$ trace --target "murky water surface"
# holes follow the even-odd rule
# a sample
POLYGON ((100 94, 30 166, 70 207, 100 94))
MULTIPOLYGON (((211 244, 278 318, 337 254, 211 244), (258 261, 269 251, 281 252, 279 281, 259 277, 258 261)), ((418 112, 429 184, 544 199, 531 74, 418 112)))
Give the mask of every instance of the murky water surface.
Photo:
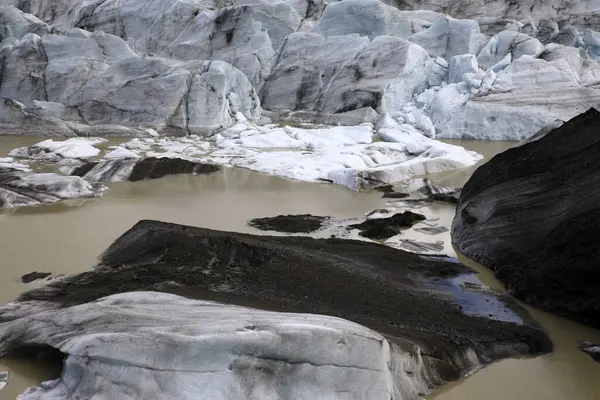
MULTIPOLYGON (((33 271, 50 272, 54 275, 85 271, 95 264, 97 256, 119 236, 141 219, 155 219, 216 229, 258 233, 245 223, 255 217, 306 213, 344 218, 359 217, 376 208, 384 207, 386 202, 378 192, 354 193, 341 186, 295 182, 239 169, 226 169, 210 176, 175 176, 146 182, 110 184, 110 190, 102 198, 79 200, 48 206, 0 211, 0 303, 9 302, 22 292, 40 283, 24 284, 19 281, 22 275, 33 271)), ((530 312, 549 332, 556 346, 556 353, 534 359, 506 360, 493 365, 462 381, 436 391, 432 398, 438 400, 571 400, 600 400, 600 365, 576 348, 579 340, 600 340, 599 331, 527 307, 530 312)), ((0 394, 0 399, 13 399, 27 387, 57 376, 59 372, 55 365, 31 360, 0 359, 0 371, 10 370, 9 384, 0 394)), ((504 142, 449 141, 483 153, 487 158, 515 144, 504 142)), ((454 212, 453 207, 437 203, 422 212, 430 218, 438 218, 441 225, 449 226, 454 212)), ((474 168, 433 176, 438 183, 461 187, 473 172, 474 168)), ((0 158, 16 147, 33 144, 41 139, 0 137, 0 158)), ((487 269, 474 265, 481 273, 481 280, 492 287, 502 288, 487 269)), ((412 234, 411 238, 426 241, 439 240, 438 236, 412 234)), ((453 254, 453 249, 446 243, 445 252, 453 254)))

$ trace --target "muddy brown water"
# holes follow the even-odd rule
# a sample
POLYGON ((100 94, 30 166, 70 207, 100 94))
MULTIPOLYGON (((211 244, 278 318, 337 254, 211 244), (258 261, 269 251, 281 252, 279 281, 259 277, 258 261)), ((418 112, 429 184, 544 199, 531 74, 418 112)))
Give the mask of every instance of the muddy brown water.
MULTIPOLYGON (((297 182, 238 169, 226 169, 210 176, 174 176, 152 181, 110 184, 110 189, 102 198, 77 200, 55 205, 0 211, 0 303, 9 302, 22 292, 42 283, 22 284, 19 279, 22 275, 33 271, 50 272, 54 275, 85 271, 95 264, 97 256, 120 235, 141 219, 149 218, 217 229, 254 233, 259 232, 245 223, 255 217, 306 213, 344 218, 361 216, 374 209, 385 206, 386 202, 378 192, 354 193, 340 186, 297 182)), ((600 340, 600 331, 525 306, 548 331, 556 346, 553 354, 533 359, 504 360, 488 367, 463 380, 436 390, 430 399, 441 400, 571 400, 600 400, 600 365, 576 348, 579 340, 600 340)), ((57 376, 60 372, 56 365, 33 360, 3 359, 0 363, 0 371, 7 370, 11 373, 8 386, 0 392, 0 400, 13 399, 27 387, 57 376)), ((487 158, 515 144, 510 142, 449 141, 482 153, 487 158)), ((462 187, 475 168, 432 176, 436 182, 462 187)), ((440 223, 449 226, 454 210, 452 206, 437 203, 425 211, 428 217, 440 218, 440 223)), ((31 144, 43 139, 6 137, 0 139, 0 158, 16 147, 31 144)), ((484 268, 466 260, 472 266, 478 270, 482 282, 502 290, 502 285, 484 268)), ((454 250, 446 244, 446 253, 454 250)), ((415 235, 415 239, 432 240, 415 235)))

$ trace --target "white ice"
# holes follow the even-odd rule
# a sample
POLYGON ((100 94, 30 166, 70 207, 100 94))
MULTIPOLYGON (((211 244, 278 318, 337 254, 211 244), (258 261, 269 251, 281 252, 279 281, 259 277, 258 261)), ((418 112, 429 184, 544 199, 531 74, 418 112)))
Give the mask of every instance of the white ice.
POLYGON ((406 344, 406 349, 398 348, 377 332, 352 322, 329 316, 272 312, 185 298, 169 294, 153 292, 131 292, 111 296, 81 305, 54 310, 50 303, 35 302, 7 305, 0 310, 8 322, 0 323, 0 354, 14 342, 54 346, 67 355, 61 378, 25 392, 19 400, 51 400, 69 398, 126 399, 169 398, 183 400, 276 399, 282 397, 299 400, 329 399, 342 400, 417 399, 428 391, 424 362, 416 345, 406 344), (131 388, 136 388, 132 398, 131 388))
POLYGON ((12 150, 8 156, 31 159, 38 161, 49 162, 55 162, 61 159, 68 158, 76 158, 87 159, 92 158, 100 154, 100 149, 93 146, 107 141, 106 139, 96 138, 72 138, 62 141, 50 139, 37 143, 30 147, 22 147, 12 150))
POLYGON ((260 126, 247 122, 239 123, 207 140, 201 137, 162 138, 149 146, 152 150, 144 152, 137 139, 123 144, 124 148, 135 148, 136 153, 143 156, 178 157, 223 165, 235 166, 282 177, 311 182, 331 182, 343 185, 358 191, 382 184, 389 183, 415 176, 471 166, 482 158, 479 154, 426 137, 423 133, 429 131, 428 119, 421 114, 408 112, 393 117, 387 116, 374 126, 368 123, 356 126, 323 126, 313 129, 274 125, 260 126), (397 123, 398 118, 406 123, 397 123))

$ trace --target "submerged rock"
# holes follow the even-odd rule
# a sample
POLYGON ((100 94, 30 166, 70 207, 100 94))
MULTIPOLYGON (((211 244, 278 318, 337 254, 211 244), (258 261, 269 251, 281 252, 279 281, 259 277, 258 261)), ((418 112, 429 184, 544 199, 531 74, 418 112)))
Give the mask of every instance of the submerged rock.
POLYGON ((30 393, 32 399, 66 399, 66 386, 88 395, 107 393, 110 398, 122 398, 132 385, 180 398, 225 399, 228 393, 256 393, 257 399, 288 383, 298 390, 324 390, 316 393, 330 393, 332 384, 339 390, 364 393, 354 398, 416 399, 428 393, 429 388, 460 377, 498 359, 518 355, 544 353, 552 348, 544 332, 523 322, 527 314, 506 296, 494 292, 469 294, 494 299, 511 319, 487 318, 487 310, 461 311, 461 298, 443 289, 445 280, 471 274, 469 269, 457 263, 425 258, 377 244, 350 240, 259 236, 211 230, 154 221, 141 221, 118 239, 104 252, 95 270, 64 278, 20 295, 18 300, 0 309, 0 355, 26 345, 58 347, 67 357, 62 378, 30 393), (260 308, 264 310, 321 314, 333 317, 274 314, 156 294, 129 293, 105 298, 118 293, 149 290, 168 292, 192 298, 260 308), (322 365, 328 384, 302 384, 313 375, 315 365, 322 365), (378 351, 369 351, 369 337, 377 336, 371 329, 382 334, 375 342, 378 351), (136 384, 140 379, 147 383, 150 376, 163 383, 156 387, 136 384), (271 377, 286 376, 290 379, 262 381, 267 367, 271 377), (228 377, 207 383, 206 378, 219 376, 229 366, 228 377), (332 317, 344 318, 371 328, 366 329, 332 317), (350 366, 343 380, 332 379, 350 366), (382 372, 387 389, 380 393, 382 372), (371 378, 369 386, 361 382, 371 378), (363 332, 357 337, 349 332, 363 332))
POLYGON ((149 179, 155 179, 170 175, 181 174, 209 174, 220 170, 219 166, 191 161, 179 158, 167 158, 169 157, 155 158, 151 157, 149 158, 130 158, 102 160, 98 162, 89 162, 71 169, 70 175, 79 176, 90 182, 102 182, 137 181, 149 179))
POLYGON ((463 254, 492 269, 511 294, 537 307, 598 327, 600 323, 600 294, 597 283, 600 276, 600 253, 598 249, 598 227, 600 223, 600 181, 599 166, 600 138, 596 132, 600 121, 600 113, 592 108, 537 140, 503 152, 476 170, 462 191, 452 227, 452 241, 463 254))
POLYGON ((3 166, 0 162, 0 208, 7 208, 25 206, 32 206, 44 204, 52 204, 63 200, 81 197, 97 197, 101 195, 105 188, 103 185, 90 183, 80 177, 72 176, 64 176, 52 173, 35 173, 30 171, 8 166, 3 166))
POLYGON ((329 218, 330 217, 316 216, 308 214, 303 215, 281 215, 273 217, 257 218, 251 220, 248 224, 253 227, 265 231, 273 231, 289 233, 310 233, 320 229, 329 218))
POLYGON ((406 212, 399 213, 387 218, 377 218, 369 219, 359 224, 350 225, 349 228, 356 229, 360 231, 359 235, 365 237, 373 239, 386 239, 396 235, 418 222, 425 220, 427 218, 420 214, 413 213, 410 211, 404 211, 406 212))
POLYGON ((21 277, 21 281, 24 283, 30 283, 36 280, 43 279, 49 277, 52 273, 40 272, 35 271, 30 273, 26 274, 21 277))

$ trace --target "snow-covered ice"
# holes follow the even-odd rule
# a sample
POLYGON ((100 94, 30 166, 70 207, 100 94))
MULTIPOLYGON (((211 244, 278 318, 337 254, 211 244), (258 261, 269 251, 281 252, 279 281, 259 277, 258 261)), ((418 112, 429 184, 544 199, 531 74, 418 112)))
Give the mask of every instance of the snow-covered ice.
POLYGON ((136 153, 123 147, 119 146, 113 150, 103 156, 104 159, 111 159, 132 158, 140 158, 140 156, 136 153))
POLYGON ((274 125, 260 126, 247 122, 238 124, 208 139, 198 136, 191 136, 180 138, 161 138, 155 142, 139 146, 140 140, 136 139, 120 145, 140 156, 165 157, 177 157, 222 165, 241 167, 268 174, 310 182, 330 182, 347 186, 353 190, 362 190, 378 185, 397 181, 415 176, 471 166, 482 158, 479 154, 429 138, 414 126, 423 126, 427 131, 427 124, 419 124, 420 120, 408 112, 405 119, 414 124, 399 124, 392 117, 375 127, 371 124, 345 127, 339 126, 330 127, 324 126, 313 129, 274 125))

